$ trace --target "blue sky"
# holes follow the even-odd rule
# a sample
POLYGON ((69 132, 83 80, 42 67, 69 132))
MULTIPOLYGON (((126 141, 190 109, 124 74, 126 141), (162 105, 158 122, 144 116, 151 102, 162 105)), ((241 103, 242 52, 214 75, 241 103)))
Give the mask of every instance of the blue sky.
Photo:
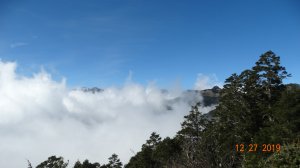
POLYGON ((37 0, 19 1, 7 1, 0 1, 0 58, 4 61, 15 61, 19 64, 18 73, 26 75, 31 75, 42 67, 52 74, 55 79, 66 77, 69 86, 92 86, 105 87, 113 85, 122 85, 131 71, 133 75, 133 80, 142 84, 146 84, 151 81, 155 81, 157 85, 164 88, 169 86, 176 81, 180 81, 184 88, 192 88, 199 73, 207 75, 215 75, 222 82, 233 73, 252 67, 260 55, 268 50, 272 50, 281 57, 282 63, 293 76, 288 82, 300 83, 299 65, 300 59, 300 3, 296 0, 264 0, 242 1, 234 0, 191 1, 167 0, 163 1, 153 0, 91 0, 87 1, 71 0, 57 0, 41 1, 37 0))

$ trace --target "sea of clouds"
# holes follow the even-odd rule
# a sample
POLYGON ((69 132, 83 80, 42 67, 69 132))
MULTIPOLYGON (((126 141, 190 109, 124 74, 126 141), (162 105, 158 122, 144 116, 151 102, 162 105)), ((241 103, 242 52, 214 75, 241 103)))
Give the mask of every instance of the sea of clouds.
MULTIPOLYGON (((142 85, 128 80, 122 87, 109 87, 100 92, 93 93, 84 91, 80 89, 68 88, 66 80, 58 81, 53 80, 50 74, 42 70, 39 72, 29 77, 16 73, 17 64, 14 62, 6 62, 0 61, 0 167, 7 168, 19 168, 27 166, 27 159, 35 166, 52 155, 61 156, 70 161, 71 168, 77 159, 81 160, 88 159, 93 162, 107 163, 107 159, 113 153, 118 154, 122 162, 126 164, 132 155, 140 150, 141 146, 148 138, 153 131, 157 132, 163 137, 169 136, 173 137, 180 128, 180 124, 183 120, 183 116, 187 114, 190 109, 191 102, 186 99, 192 99, 199 102, 203 98, 199 95, 179 99, 175 99, 183 96, 183 90, 179 89, 171 89, 164 93, 152 83, 147 86, 142 85)), ((195 83, 195 89, 202 89, 211 88, 215 83, 210 80, 207 76, 199 75, 195 83)), ((204 113, 215 107, 201 108, 204 113)))

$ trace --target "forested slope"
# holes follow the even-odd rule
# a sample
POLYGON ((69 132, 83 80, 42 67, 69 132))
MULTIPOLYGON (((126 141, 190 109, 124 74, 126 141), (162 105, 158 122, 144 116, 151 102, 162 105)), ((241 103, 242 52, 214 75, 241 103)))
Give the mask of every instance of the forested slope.
POLYGON ((125 167, 130 168, 147 167, 188 167, 192 168, 237 167, 300 167, 300 152, 299 147, 300 129, 300 88, 298 84, 283 84, 283 80, 291 76, 280 63, 280 57, 276 55, 270 50, 262 55, 252 68, 245 70, 239 74, 234 73, 230 77, 226 79, 224 87, 220 93, 219 104, 215 110, 211 113, 212 119, 209 119, 203 115, 199 109, 200 104, 193 105, 190 111, 181 124, 182 128, 174 138, 166 138, 162 140, 157 133, 153 133, 147 142, 143 146, 140 152, 133 157, 125 167))
MULTIPOLYGON (((135 154, 125 166, 125 168, 184 168, 247 167, 300 167, 300 84, 284 84, 283 80, 291 76, 280 63, 280 57, 269 51, 260 56, 258 60, 252 68, 243 71, 239 74, 235 73, 226 79, 225 83, 222 89, 216 87, 211 90, 202 91, 202 95, 206 97, 202 103, 200 102, 193 105, 190 112, 184 117, 181 127, 176 136, 163 138, 157 133, 153 132, 148 140, 142 146, 140 151, 135 154), (201 114, 201 107, 212 104, 217 101, 218 105, 215 110, 206 115, 201 114)), ((101 166, 99 163, 89 163, 88 160, 82 163, 78 161, 73 168, 97 168, 101 167, 118 168, 123 166, 116 154, 109 159, 109 163, 101 166)), ((40 164, 37 168, 56 167, 54 166, 46 166, 53 162, 50 157, 48 160, 40 164)), ((68 165, 60 158, 52 157, 61 168, 68 165)))

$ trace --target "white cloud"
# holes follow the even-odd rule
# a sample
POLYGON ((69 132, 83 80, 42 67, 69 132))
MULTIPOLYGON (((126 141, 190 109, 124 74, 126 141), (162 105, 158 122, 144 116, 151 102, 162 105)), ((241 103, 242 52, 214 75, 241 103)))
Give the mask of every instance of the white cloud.
MULTIPOLYGON (((53 155, 62 156, 72 164, 78 159, 82 160, 86 158, 94 162, 106 163, 109 156, 113 153, 118 153, 122 161, 126 163, 132 155, 131 149, 136 152, 139 151, 141 146, 149 136, 151 132, 156 131, 163 136, 173 136, 180 128, 180 123, 191 108, 187 101, 183 99, 172 103, 173 99, 183 94, 176 89, 176 92, 162 92, 152 84, 145 87, 133 82, 128 82, 122 87, 118 88, 112 87, 104 88, 104 92, 92 93, 69 89, 66 85, 65 79, 59 82, 51 79, 51 75, 42 71, 30 77, 20 75, 15 72, 17 65, 12 62, 4 62, 0 61, 0 154, 0 167, 27 167, 26 159, 29 159, 34 166, 43 161, 49 156, 53 155), (167 110, 167 105, 172 106, 172 110, 167 110)), ((201 100, 201 97, 196 98, 201 100)))
POLYGON ((24 46, 28 45, 28 43, 21 42, 18 42, 10 44, 10 48, 13 48, 11 49, 24 46))
POLYGON ((213 73, 213 75, 206 76, 208 75, 204 75, 200 73, 199 73, 196 80, 194 87, 194 89, 199 90, 210 89, 215 86, 217 86, 222 87, 222 83, 218 81, 217 77, 213 73))

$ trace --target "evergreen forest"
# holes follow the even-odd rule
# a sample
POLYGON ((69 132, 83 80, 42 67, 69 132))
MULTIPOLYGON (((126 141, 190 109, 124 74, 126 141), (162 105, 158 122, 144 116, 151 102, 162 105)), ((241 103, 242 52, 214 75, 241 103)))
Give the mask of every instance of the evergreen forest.
POLYGON ((300 168, 300 85, 293 83, 284 83, 286 79, 292 76, 284 66, 280 63, 280 57, 271 51, 267 51, 259 57, 253 66, 239 73, 234 73, 225 80, 224 85, 219 94, 217 108, 207 114, 200 112, 204 102, 195 103, 181 121, 181 128, 174 137, 161 137, 158 132, 153 132, 135 155, 131 157, 128 163, 124 164, 119 159, 117 153, 112 155, 105 164, 95 163, 91 163, 88 159, 74 163, 70 163, 62 157, 51 156, 46 160, 35 166, 28 161, 28 168, 64 168, 68 167, 79 168, 119 168, 123 167, 128 168, 215 168, 219 167, 226 168, 250 168, 254 167, 271 168, 277 167, 288 168, 300 168))

